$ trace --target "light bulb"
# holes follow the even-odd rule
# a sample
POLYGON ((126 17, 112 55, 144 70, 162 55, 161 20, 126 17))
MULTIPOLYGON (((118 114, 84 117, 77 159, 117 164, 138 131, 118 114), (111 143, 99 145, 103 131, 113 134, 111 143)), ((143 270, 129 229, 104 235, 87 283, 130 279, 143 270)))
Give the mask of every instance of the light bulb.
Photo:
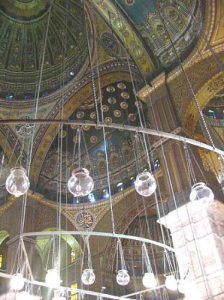
POLYGON ((8 192, 16 197, 20 197, 20 196, 25 194, 28 190, 30 186, 30 183, 28 178, 26 174, 26 170, 22 167, 17 167, 10 170, 10 175, 7 177, 6 182, 6 188, 8 192))
POLYGON ((68 186, 69 192, 75 196, 76 197, 81 197, 89 195, 92 191, 94 187, 94 183, 92 178, 89 174, 89 172, 87 169, 83 168, 79 169, 77 169, 72 171, 72 175, 68 181, 68 186))
POLYGON ((81 277, 81 281, 82 281, 84 285, 92 285, 95 281, 96 278, 94 273, 93 269, 85 269, 85 271, 84 269, 81 277))
POLYGON ((14 275, 13 274, 13 278, 12 276, 10 283, 10 286, 12 290, 19 291, 23 289, 25 282, 25 280, 22 274, 18 273, 14 275))
POLYGON ((168 275, 170 276, 166 276, 165 284, 166 288, 172 291, 176 291, 177 289, 177 281, 173 275, 168 275))
POLYGON ((144 172, 139 174, 138 174, 135 181, 135 188, 138 194, 139 194, 146 197, 151 196, 155 191, 157 186, 156 181, 153 175, 148 172, 144 172))
POLYGON ((119 285, 124 286, 128 285, 128 284, 130 281, 130 277, 127 270, 123 269, 121 269, 120 271, 119 269, 117 276, 116 275, 116 280, 119 285))
POLYGON ((211 203, 214 199, 214 194, 212 190, 204 183, 203 182, 199 182, 199 183, 194 184, 191 189, 190 198, 191 201, 199 201, 199 200, 206 203, 211 203))
POLYGON ((58 270, 54 269, 49 269, 47 272, 45 279, 46 284, 51 288, 55 288, 59 287, 61 282, 60 277, 58 270))
POLYGON ((144 286, 144 287, 149 288, 155 288, 153 287, 157 286, 157 281, 154 274, 151 272, 147 272, 149 273, 145 273, 143 277, 142 282, 144 286))

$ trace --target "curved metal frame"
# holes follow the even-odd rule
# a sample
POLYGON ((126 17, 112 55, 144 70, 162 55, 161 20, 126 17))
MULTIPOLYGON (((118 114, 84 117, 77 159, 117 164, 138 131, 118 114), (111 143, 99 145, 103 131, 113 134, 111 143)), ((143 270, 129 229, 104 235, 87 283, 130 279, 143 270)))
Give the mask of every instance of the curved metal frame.
POLYGON ((25 120, 23 119, 19 120, 9 119, 7 120, 0 120, 0 125, 2 124, 6 125, 13 124, 35 124, 64 125, 83 126, 98 127, 105 128, 109 128, 121 130, 126 130, 128 131, 141 133, 164 138, 176 140, 181 142, 186 143, 205 149, 216 153, 224 158, 224 151, 220 149, 204 143, 200 142, 196 140, 177 135, 178 134, 169 133, 153 129, 139 127, 128 125, 122 125, 114 123, 108 124, 101 122, 95 123, 97 122, 85 121, 60 120, 38 119, 33 119, 25 120))
MULTIPOLYGON (((73 292, 77 293, 81 295, 91 295, 96 297, 100 297, 100 299, 104 299, 123 300, 134 300, 133 298, 129 298, 129 297, 148 292, 153 290, 157 290, 161 288, 164 288, 164 285, 161 285, 154 288, 149 289, 145 289, 132 294, 121 296, 117 296, 104 293, 96 292, 88 290, 81 289, 75 288, 77 289, 61 286, 60 285, 60 290, 64 290, 66 292, 73 292)), ((48 287, 48 285, 46 283, 34 280, 30 281, 30 280, 25 279, 25 282, 35 285, 36 285, 49 288, 48 287)), ((0 276, 1 278, 12 279, 14 275, 1 272, 0 271, 0 276)), ((56 289, 54 288, 54 290, 58 290, 56 289)))
POLYGON ((23 233, 19 236, 20 238, 36 236, 48 236, 67 235, 71 235, 90 236, 107 237, 120 239, 124 239, 133 240, 148 244, 154 245, 165 249, 169 251, 175 252, 174 248, 171 247, 159 242, 150 239, 134 236, 122 234, 106 232, 83 231, 43 231, 41 232, 35 232, 23 233))

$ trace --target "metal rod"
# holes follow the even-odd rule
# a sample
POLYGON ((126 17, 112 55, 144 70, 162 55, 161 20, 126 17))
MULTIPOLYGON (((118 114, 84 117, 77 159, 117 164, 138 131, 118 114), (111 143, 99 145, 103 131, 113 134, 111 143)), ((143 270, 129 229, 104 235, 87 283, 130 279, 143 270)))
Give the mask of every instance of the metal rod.
POLYGON ((24 253, 25 258, 27 267, 29 271, 31 279, 32 279, 32 281, 34 280, 32 271, 29 260, 25 246, 23 239, 22 237, 21 240, 22 249, 24 253))
POLYGON ((194 145, 201 148, 214 152, 224 157, 224 151, 210 145, 192 139, 177 135, 178 134, 169 133, 157 130, 127 125, 122 125, 114 123, 110 124, 106 124, 101 122, 98 123, 90 121, 78 121, 54 119, 36 119, 32 120, 32 119, 27 120, 21 119, 9 119, 7 120, 0 120, 0 125, 2 124, 6 125, 13 124, 33 124, 58 125, 62 124, 65 125, 88 126, 95 127, 95 126, 103 128, 109 128, 129 131, 136 132, 144 133, 149 135, 162 137, 168 139, 178 140, 178 141, 194 145))
POLYGON ((24 233, 19 236, 22 237, 43 236, 62 235, 71 235, 90 236, 95 236, 106 237, 126 239, 138 241, 144 243, 155 245, 159 247, 164 248, 170 251, 175 252, 174 248, 171 247, 167 245, 150 239, 135 236, 106 232, 98 232, 78 231, 44 231, 42 232, 34 232, 24 233))

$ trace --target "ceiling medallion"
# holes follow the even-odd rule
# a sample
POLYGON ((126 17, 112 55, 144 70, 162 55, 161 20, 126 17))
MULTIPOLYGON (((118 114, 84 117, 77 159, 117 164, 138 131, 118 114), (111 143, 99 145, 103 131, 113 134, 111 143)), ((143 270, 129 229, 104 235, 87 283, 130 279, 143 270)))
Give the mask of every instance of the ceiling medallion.
POLYGON ((133 122, 137 119, 136 118, 135 114, 132 113, 128 115, 128 119, 133 122))
POLYGON ((0 10, 1 10, 6 13, 6 15, 16 20, 27 21, 33 21, 44 16, 50 6, 50 1, 48 0, 38 0, 40 1, 32 0, 15 0, 13 1, 9 0, 5 0, 0 2, 0 10))
POLYGON ((85 211, 81 211, 83 212, 78 213, 75 218, 75 225, 78 230, 87 230, 92 228, 94 224, 95 219, 93 214, 90 214, 92 213, 85 211))
POLYGON ((117 87, 122 90, 126 89, 126 85, 123 83, 121 82, 117 84, 117 87))
POLYGON ((112 118, 108 117, 105 118, 105 123, 107 124, 111 124, 112 122, 112 118))
POLYGON ((106 89, 107 92, 111 93, 115 92, 115 88, 112 86, 108 86, 106 89))
POLYGON ((121 117, 121 111, 119 110, 115 110, 114 112, 114 116, 117 118, 121 117))
POLYGON ((80 111, 76 113, 76 117, 79 119, 83 118, 84 116, 84 112, 82 111, 80 111))
POLYGON ((123 102, 120 103, 120 107, 123 109, 127 109, 128 107, 128 103, 123 101, 123 102))
POLYGON ((96 112, 92 112, 90 115, 91 120, 92 119, 96 119, 96 112))
POLYGON ((129 99, 130 97, 130 95, 126 92, 122 92, 121 95, 121 97, 125 99, 129 99))
POLYGON ((109 97, 108 100, 107 100, 109 104, 116 104, 117 101, 116 98, 112 97, 109 97))
POLYGON ((103 112, 108 112, 109 111, 109 107, 107 105, 103 105, 102 108, 103 112))
POLYGON ((86 131, 90 130, 90 126, 86 125, 83 126, 84 131, 86 131))
POLYGON ((90 138, 90 142, 93 144, 95 144, 98 140, 99 139, 95 136, 91 136, 90 138))

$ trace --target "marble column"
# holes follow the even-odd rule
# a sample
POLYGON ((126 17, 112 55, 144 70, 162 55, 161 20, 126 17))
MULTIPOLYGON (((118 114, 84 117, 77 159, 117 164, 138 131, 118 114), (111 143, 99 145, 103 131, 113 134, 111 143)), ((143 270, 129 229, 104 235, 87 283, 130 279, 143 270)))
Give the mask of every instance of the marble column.
POLYGON ((169 213, 157 221, 170 229, 177 260, 179 266, 180 278, 186 278, 189 282, 193 284, 194 288, 188 288, 184 299, 191 300, 203 300, 207 299, 222 300, 224 299, 224 203, 215 200, 211 205, 207 205, 199 201, 195 202, 190 202, 169 213))

